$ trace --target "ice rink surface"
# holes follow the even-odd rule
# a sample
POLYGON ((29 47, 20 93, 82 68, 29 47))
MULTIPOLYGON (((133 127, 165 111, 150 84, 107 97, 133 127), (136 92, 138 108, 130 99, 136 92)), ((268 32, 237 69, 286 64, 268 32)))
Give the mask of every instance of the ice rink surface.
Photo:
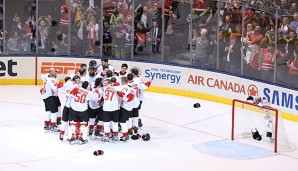
MULTIPOLYGON (((231 131, 231 106, 195 99, 177 96, 146 92, 146 99, 142 106, 141 115, 144 124, 143 133, 149 132, 151 136, 151 140, 147 142, 140 140, 130 140, 129 142, 116 144, 110 143, 103 143, 95 140, 83 145, 71 145, 58 139, 58 134, 44 133, 43 129, 44 109, 44 105, 39 92, 39 86, 0 86, 0 134, 1 138, 0 153, 0 171, 47 171, 66 170, 73 171, 82 170, 86 171, 93 170, 116 171, 114 170, 127 171, 237 171, 279 171, 283 170, 290 171, 298 171, 298 150, 290 152, 282 152, 269 157, 248 160, 244 160, 216 157, 199 152, 194 147, 198 144, 214 141, 225 140, 229 140, 231 131), (93 156, 94 150, 104 150, 104 156, 93 156), (201 108, 195 109, 192 105, 197 102, 201 103, 201 108)), ((284 120, 285 127, 291 142, 298 146, 298 123, 284 120)), ((59 96, 63 104, 64 98, 63 93, 59 96)), ((229 153, 228 148, 226 153, 229 153)))

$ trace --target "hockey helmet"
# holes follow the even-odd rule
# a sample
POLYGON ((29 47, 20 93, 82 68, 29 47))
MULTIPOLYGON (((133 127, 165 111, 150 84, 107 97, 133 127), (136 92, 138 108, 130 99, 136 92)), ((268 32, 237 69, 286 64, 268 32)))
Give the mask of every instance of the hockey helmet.
POLYGON ((150 139, 150 134, 148 133, 144 134, 142 136, 143 141, 149 141, 150 139))
POLYGON ((105 153, 101 150, 97 150, 92 153, 96 156, 103 155, 105 153))
POLYGON ((96 67, 97 63, 95 60, 91 60, 89 63, 89 66, 93 66, 96 67))
POLYGON ((192 106, 195 108, 199 108, 201 106, 200 103, 196 103, 192 106))

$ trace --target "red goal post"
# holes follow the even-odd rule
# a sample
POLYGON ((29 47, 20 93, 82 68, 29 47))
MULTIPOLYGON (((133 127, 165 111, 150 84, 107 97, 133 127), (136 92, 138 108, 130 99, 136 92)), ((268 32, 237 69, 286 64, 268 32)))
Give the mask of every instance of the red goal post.
POLYGON ((274 150, 275 154, 277 152, 277 148, 278 132, 278 109, 273 108, 268 106, 260 106, 256 104, 255 104, 245 101, 237 99, 233 99, 232 106, 232 121, 231 138, 232 142, 235 138, 234 136, 235 122, 235 111, 236 103, 242 104, 242 108, 244 108, 244 105, 246 105, 259 108, 262 109, 266 109, 271 111, 275 113, 275 128, 274 133, 275 137, 274 142, 274 150))

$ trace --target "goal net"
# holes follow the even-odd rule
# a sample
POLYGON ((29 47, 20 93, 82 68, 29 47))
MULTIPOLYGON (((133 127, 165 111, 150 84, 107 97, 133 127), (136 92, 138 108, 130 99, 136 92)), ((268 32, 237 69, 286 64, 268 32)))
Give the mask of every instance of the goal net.
POLYGON ((286 130, 284 126, 283 121, 279 113, 278 109, 269 106, 261 105, 254 104, 250 102, 234 99, 232 107, 232 130, 231 139, 239 141, 259 148, 270 150, 274 150, 274 152, 281 151, 291 151, 295 150, 295 146, 289 141, 286 130))

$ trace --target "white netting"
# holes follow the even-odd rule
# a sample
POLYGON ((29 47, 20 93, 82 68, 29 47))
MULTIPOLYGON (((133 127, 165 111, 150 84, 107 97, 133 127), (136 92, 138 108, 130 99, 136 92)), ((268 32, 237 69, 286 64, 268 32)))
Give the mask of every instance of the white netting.
POLYGON ((277 141, 277 151, 281 152, 284 151, 292 151, 296 149, 294 145, 289 141, 286 130, 284 126, 283 121, 278 112, 274 110, 269 109, 265 109, 261 107, 243 103, 236 101, 234 107, 234 139, 260 148, 271 150, 275 149, 274 148, 275 140, 275 135, 276 115, 278 115, 277 141), (256 133, 256 128, 263 139, 260 141, 253 139, 252 135, 252 131, 256 133))

